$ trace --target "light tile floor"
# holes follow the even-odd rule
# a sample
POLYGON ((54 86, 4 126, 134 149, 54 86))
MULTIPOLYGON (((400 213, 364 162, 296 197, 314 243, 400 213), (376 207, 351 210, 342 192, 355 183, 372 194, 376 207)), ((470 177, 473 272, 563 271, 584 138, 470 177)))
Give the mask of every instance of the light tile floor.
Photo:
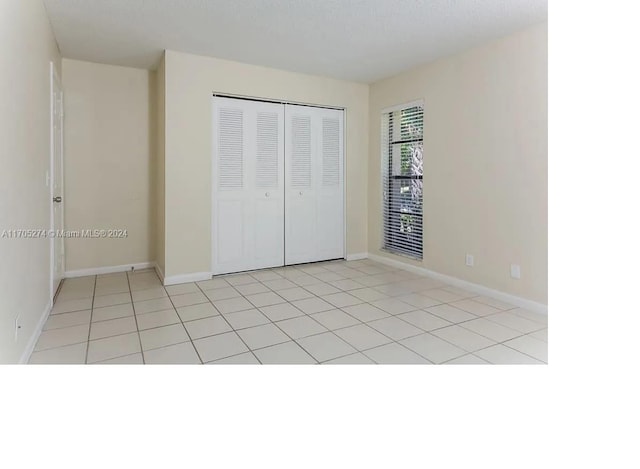
POLYGON ((547 317, 431 279, 368 260, 316 263, 221 276, 206 281, 163 287, 153 269, 68 279, 63 284, 29 363, 210 364, 366 364, 538 364, 547 362, 547 317))

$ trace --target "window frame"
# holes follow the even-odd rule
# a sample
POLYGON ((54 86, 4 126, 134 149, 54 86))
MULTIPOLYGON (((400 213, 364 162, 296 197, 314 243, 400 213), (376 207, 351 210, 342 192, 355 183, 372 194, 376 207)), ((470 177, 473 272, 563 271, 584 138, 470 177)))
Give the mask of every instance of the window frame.
MULTIPOLYGON (((423 182, 420 186, 420 197, 419 201, 420 213, 411 216, 419 216, 419 236, 419 241, 413 240, 407 243, 401 241, 390 239, 390 234, 393 230, 394 225, 402 226, 401 218, 402 214, 391 208, 394 204, 392 198, 394 181, 403 180, 423 180, 424 169, 420 175, 413 175, 401 176, 394 174, 394 146, 406 144, 420 143, 424 150, 424 100, 416 100, 386 108, 381 111, 381 138, 380 145, 381 155, 382 223, 381 250, 416 260, 423 260, 424 226, 423 182), (411 109, 417 107, 422 110, 422 128, 420 139, 415 138, 404 140, 395 138, 391 133, 394 128, 393 121, 393 113, 411 109)), ((424 168, 424 156, 422 152, 422 168, 424 168)), ((395 126, 396 130, 401 127, 395 126)))

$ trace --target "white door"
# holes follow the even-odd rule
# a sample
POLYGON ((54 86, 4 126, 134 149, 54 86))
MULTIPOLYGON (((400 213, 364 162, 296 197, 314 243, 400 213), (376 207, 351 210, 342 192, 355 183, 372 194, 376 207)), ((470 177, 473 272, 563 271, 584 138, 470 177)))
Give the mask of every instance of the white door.
POLYGON ((295 105, 285 105, 286 142, 285 147, 285 182, 286 186, 285 207, 285 265, 341 258, 344 258, 344 210, 343 111, 295 105))
POLYGON ((284 107, 278 104, 227 98, 214 97, 213 101, 212 230, 212 273, 219 274, 279 266, 284 265, 284 107))
POLYGON ((55 234, 50 238, 51 248, 51 259, 50 263, 51 271, 51 284, 50 297, 53 298, 64 275, 64 239, 60 234, 64 227, 63 184, 63 93, 61 85, 52 62, 50 66, 51 84, 51 159, 49 175, 51 214, 51 229, 55 234))

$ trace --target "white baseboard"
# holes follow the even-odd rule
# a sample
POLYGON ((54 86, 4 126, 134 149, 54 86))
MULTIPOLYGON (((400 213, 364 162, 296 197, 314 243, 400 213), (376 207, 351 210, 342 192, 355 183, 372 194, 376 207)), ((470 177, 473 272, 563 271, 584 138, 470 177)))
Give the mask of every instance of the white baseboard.
POLYGON ((381 263, 406 270, 417 274, 426 276, 481 295, 488 296, 539 314, 548 314, 548 306, 537 302, 489 288, 482 285, 473 283, 427 269, 423 267, 410 265, 400 261, 369 253, 368 258, 381 263))
POLYGON ((49 316, 50 312, 52 308, 52 303, 53 302, 49 301, 38 322, 32 334, 22 355, 21 355, 19 363, 22 364, 27 364, 32 354, 38 339, 47 320, 49 316))
POLYGON ((367 259, 368 257, 368 253, 364 252, 365 253, 361 253, 347 254, 346 259, 348 261, 354 261, 358 260, 367 259))
POLYGON ((64 277, 66 278, 70 278, 94 275, 106 274, 129 271, 133 268, 134 270, 138 270, 152 268, 155 266, 155 262, 144 262, 142 263, 128 264, 113 266, 89 268, 69 271, 65 272, 64 277))
POLYGON ((172 276, 163 276, 163 284, 166 286, 184 283, 195 282, 199 281, 208 280, 212 278, 212 272, 195 272, 197 273, 184 274, 172 276))

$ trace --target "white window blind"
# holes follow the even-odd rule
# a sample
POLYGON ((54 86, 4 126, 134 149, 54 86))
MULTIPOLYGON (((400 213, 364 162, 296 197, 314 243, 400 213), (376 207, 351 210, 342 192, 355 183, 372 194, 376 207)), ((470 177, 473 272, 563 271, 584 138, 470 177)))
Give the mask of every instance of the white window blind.
POLYGON ((382 249, 420 259, 423 253, 423 104, 412 104, 382 114, 382 148, 383 240, 382 249))

